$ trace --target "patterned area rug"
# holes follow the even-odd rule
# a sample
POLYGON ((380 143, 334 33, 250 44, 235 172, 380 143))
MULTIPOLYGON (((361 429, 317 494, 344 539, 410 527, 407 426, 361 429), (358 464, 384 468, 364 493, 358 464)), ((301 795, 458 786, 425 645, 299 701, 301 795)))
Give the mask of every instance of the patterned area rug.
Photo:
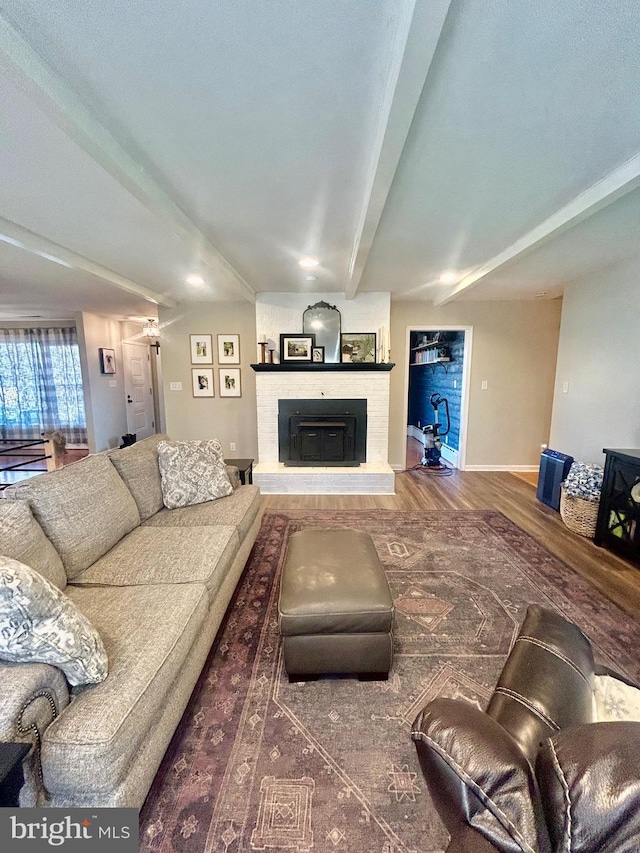
POLYGON ((461 697, 484 708, 530 602, 553 607, 581 626, 593 643, 598 659, 634 678, 640 677, 639 626, 499 512, 292 512, 266 513, 263 527, 218 639, 141 814, 141 851, 231 853, 259 850, 340 853, 441 853, 448 838, 428 798, 409 731, 418 710, 435 696, 461 697), (395 662, 388 682, 362 682, 346 676, 290 685, 282 667, 277 622, 278 579, 289 533, 309 527, 350 527, 371 533, 387 573, 396 605, 395 662))

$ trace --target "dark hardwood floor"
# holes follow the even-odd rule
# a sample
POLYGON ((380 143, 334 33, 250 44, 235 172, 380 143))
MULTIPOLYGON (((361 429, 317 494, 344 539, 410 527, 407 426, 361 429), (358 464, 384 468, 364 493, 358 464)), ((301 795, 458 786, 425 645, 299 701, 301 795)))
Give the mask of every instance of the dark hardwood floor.
POLYGON ((558 513, 537 500, 534 485, 508 472, 461 472, 454 469, 451 476, 441 477, 422 471, 416 475, 405 472, 396 474, 396 496, 321 495, 265 495, 265 505, 268 510, 289 509, 352 509, 361 510, 384 509, 402 511, 481 510, 492 509, 500 511, 585 578, 598 590, 640 622, 640 568, 623 560, 605 549, 596 547, 593 542, 568 531, 558 513))

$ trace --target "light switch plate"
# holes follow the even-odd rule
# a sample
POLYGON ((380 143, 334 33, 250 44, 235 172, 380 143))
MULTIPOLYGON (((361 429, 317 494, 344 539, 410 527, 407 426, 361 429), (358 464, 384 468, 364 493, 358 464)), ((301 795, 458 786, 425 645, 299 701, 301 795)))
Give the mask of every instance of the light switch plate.
POLYGON ((117 380, 115 380, 111 379, 110 381, 109 379, 109 387, 115 388, 116 386, 117 388, 117 380))
POLYGON ((170 382, 170 390, 173 391, 182 391, 182 382, 170 382))

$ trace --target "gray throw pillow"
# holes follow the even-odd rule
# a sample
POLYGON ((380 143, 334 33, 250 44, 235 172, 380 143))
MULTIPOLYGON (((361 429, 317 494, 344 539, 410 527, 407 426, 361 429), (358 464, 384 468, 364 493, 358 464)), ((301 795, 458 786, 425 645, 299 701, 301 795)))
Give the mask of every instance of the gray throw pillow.
POLYGON ((0 556, 0 659, 16 663, 46 663, 61 668, 72 686, 101 682, 106 678, 108 671, 107 654, 99 634, 65 594, 34 570, 16 560, 0 556))
POLYGON ((201 503, 230 495, 233 489, 225 468, 221 444, 216 440, 195 441, 160 442, 158 446, 158 455, 163 497, 165 507, 172 509, 201 503))

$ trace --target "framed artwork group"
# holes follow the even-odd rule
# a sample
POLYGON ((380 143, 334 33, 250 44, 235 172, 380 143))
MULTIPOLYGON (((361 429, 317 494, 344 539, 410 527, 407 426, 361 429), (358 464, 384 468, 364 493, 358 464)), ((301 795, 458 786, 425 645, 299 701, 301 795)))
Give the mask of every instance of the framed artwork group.
MULTIPOLYGON (((219 366, 218 371, 218 388, 220 397, 241 397, 241 372, 240 367, 230 367, 226 365, 240 365, 240 343, 238 334, 217 334, 217 358, 219 366)), ((194 397, 215 397, 214 370, 213 366, 207 367, 203 365, 213 365, 213 336, 209 334, 191 334, 190 339, 190 348, 191 364, 198 366, 192 368, 192 393, 194 397)))
MULTIPOLYGON (((325 347, 315 345, 315 334, 280 334, 280 362, 298 362, 325 363, 325 347)), ((367 333, 340 333, 340 359, 342 363, 376 363, 377 336, 375 332, 367 333)))

